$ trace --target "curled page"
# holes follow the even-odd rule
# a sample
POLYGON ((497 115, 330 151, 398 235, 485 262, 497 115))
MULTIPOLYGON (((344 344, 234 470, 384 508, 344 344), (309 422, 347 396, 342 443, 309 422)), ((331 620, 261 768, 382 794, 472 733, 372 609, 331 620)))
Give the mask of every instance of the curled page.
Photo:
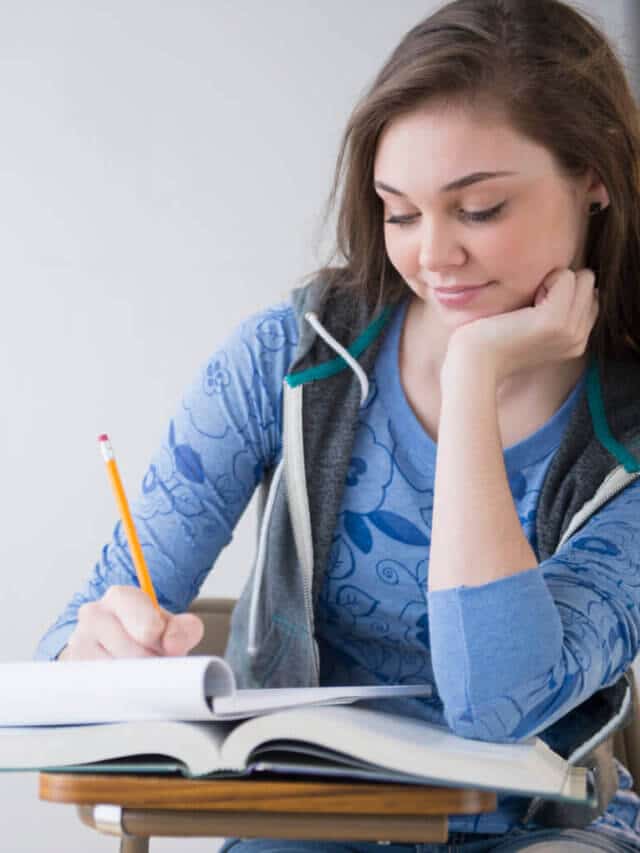
POLYGON ((140 720, 209 720, 213 717, 206 693, 214 686, 219 696, 228 695, 235 690, 234 676, 227 663, 219 658, 193 656, 172 658, 166 657, 119 659, 93 661, 0 663, 0 726, 57 725, 116 722, 140 720))

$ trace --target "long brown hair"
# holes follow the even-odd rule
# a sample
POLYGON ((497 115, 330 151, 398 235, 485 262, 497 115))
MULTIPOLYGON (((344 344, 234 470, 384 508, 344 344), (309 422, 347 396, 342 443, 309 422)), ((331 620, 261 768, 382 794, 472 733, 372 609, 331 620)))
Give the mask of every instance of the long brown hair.
POLYGON ((640 125, 638 109, 619 58, 603 33, 580 13, 560 0, 454 0, 413 27, 401 40, 350 115, 341 141, 331 190, 322 223, 325 228, 341 188, 334 248, 328 263, 305 278, 323 275, 329 284, 354 288, 372 306, 396 301, 408 287, 387 259, 384 241, 382 202, 373 190, 373 167, 377 144, 384 127, 395 118, 436 101, 469 104, 487 103, 497 106, 515 130, 548 149, 566 175, 578 176, 590 165, 598 172, 610 196, 610 206, 590 219, 585 264, 594 270, 600 295, 600 312, 588 346, 601 359, 640 355, 640 125), (330 265, 339 254, 339 266, 330 265))

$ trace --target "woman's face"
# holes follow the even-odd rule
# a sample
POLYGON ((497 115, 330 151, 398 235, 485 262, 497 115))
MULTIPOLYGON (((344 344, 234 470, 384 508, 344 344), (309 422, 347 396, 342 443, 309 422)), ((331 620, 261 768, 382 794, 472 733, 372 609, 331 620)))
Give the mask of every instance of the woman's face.
POLYGON ((558 170, 549 151, 516 132, 505 121, 458 108, 430 107, 396 119, 385 128, 378 143, 374 168, 375 189, 384 203, 384 233, 388 259, 431 314, 450 331, 476 318, 515 310, 532 304, 536 289, 553 268, 579 269, 583 264, 589 206, 595 199, 606 203, 606 191, 591 169, 581 179, 567 179, 558 170), (488 285, 463 297, 438 295, 437 288, 488 285))

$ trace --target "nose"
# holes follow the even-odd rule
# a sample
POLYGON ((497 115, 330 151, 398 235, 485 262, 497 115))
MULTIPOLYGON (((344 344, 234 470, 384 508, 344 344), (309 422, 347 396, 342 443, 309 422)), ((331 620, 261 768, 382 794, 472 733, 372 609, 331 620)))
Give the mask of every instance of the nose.
POLYGON ((432 270, 437 270, 444 267, 459 266, 467 261, 467 253, 460 241, 457 229, 451 225, 423 215, 421 223, 420 234, 419 264, 421 269, 432 270))

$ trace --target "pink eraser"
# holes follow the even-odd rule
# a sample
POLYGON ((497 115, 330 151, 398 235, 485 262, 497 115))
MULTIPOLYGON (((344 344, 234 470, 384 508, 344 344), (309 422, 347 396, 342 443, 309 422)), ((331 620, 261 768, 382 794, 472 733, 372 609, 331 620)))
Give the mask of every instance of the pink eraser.
POLYGON ((101 434, 98 439, 101 443, 103 441, 108 441, 109 439, 107 434, 101 434))

